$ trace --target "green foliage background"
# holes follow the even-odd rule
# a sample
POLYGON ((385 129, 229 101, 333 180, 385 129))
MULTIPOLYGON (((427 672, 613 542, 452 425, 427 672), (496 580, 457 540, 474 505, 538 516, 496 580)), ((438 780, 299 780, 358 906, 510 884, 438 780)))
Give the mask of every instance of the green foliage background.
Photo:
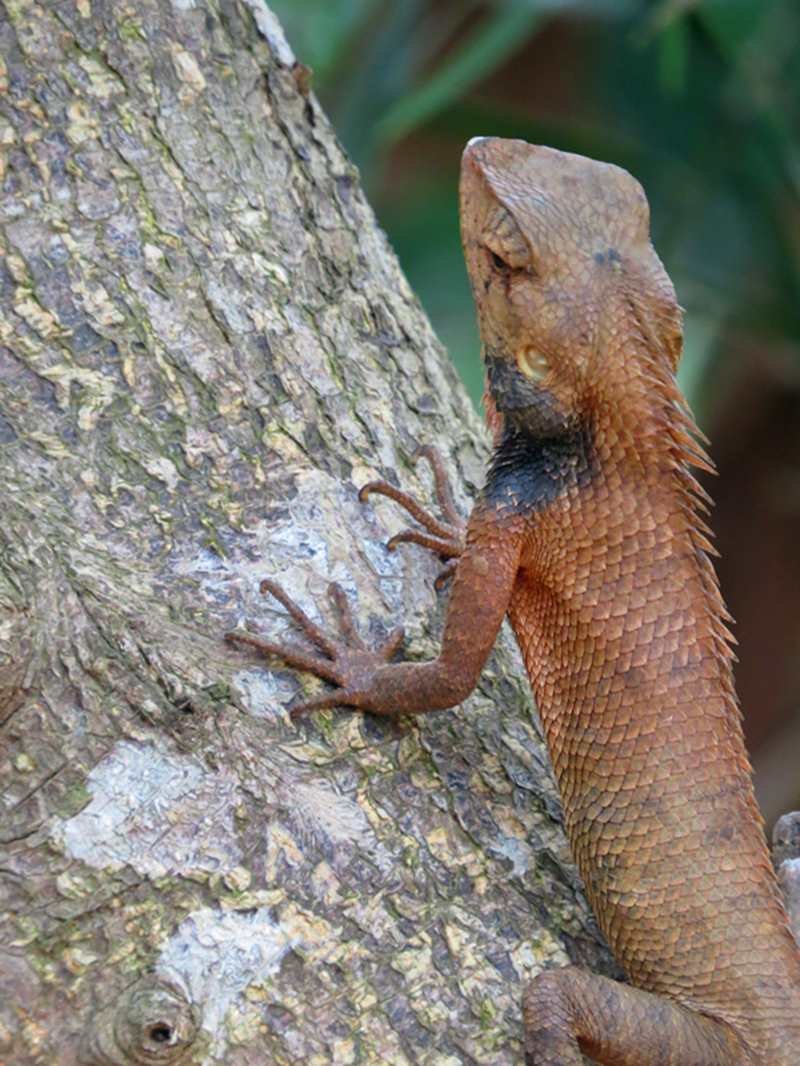
POLYGON ((477 402, 482 390, 474 312, 461 256, 456 197, 459 152, 468 138, 479 133, 514 136, 618 163, 642 180, 651 203, 654 243, 671 274, 687 314, 682 383, 701 420, 714 394, 715 377, 726 370, 725 338, 737 334, 772 343, 800 338, 800 3, 796 0, 387 0, 271 0, 297 56, 314 70, 313 86, 360 171, 369 196, 411 280, 477 402))

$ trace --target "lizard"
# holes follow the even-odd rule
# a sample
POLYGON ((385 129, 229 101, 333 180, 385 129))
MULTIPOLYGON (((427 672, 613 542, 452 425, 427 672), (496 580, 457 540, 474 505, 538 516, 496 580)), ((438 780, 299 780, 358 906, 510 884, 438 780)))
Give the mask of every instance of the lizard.
POLYGON ((682 318, 674 288, 650 242, 648 205, 642 186, 622 168, 518 140, 474 137, 463 154, 460 185, 462 239, 477 310, 486 374, 485 407, 494 445, 485 485, 465 526, 457 516, 439 453, 423 448, 433 467, 443 522, 388 482, 371 482, 360 493, 389 495, 422 524, 389 542, 412 541, 449 558, 452 583, 439 656, 427 663, 392 662, 402 629, 371 650, 362 643, 342 590, 331 585, 344 639, 329 637, 270 579, 261 588, 279 600, 318 648, 313 653, 238 631, 226 635, 331 682, 334 688, 295 707, 293 716, 337 704, 385 715, 421 714, 457 705, 475 687, 503 620, 508 615, 525 663, 563 801, 566 832, 594 912, 629 985, 571 968, 542 971, 523 993, 527 1066, 580 1066, 583 1053, 602 1066, 798 1066, 800 1062, 800 953, 789 926, 755 800, 732 674, 732 643, 703 515, 708 499, 691 469, 711 466, 675 378, 682 345, 682 318))

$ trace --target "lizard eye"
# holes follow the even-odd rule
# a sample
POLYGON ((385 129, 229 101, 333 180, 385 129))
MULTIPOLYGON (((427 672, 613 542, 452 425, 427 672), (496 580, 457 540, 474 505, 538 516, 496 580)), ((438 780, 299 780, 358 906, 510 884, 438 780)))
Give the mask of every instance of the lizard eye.
POLYGON ((523 272, 532 274, 531 249, 516 220, 506 208, 498 204, 486 220, 482 236, 485 253, 496 271, 505 276, 523 272))

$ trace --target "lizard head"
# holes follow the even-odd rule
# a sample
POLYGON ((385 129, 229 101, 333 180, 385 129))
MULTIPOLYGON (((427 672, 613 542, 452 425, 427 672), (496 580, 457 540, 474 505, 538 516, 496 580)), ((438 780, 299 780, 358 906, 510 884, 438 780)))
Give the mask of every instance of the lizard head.
POLYGON ((622 168, 517 140, 474 138, 463 153, 460 187, 462 238, 477 309, 487 371, 488 409, 495 429, 509 419, 539 436, 549 436, 588 418, 595 423, 611 410, 633 430, 652 411, 653 383, 661 384, 665 402, 674 402, 674 377, 681 350, 681 316, 672 285, 649 240, 649 208, 641 185, 622 168))

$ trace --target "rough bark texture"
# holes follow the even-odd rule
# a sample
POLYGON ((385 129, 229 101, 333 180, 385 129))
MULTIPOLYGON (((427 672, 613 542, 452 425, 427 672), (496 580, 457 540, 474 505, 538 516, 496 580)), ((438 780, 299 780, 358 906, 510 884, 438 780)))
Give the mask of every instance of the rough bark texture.
POLYGON ((373 477, 387 477, 427 491, 406 460, 418 441, 438 442, 462 479, 455 492, 465 513, 488 451, 482 428, 359 190, 358 181, 267 9, 220 0, 198 3, 12 0, 0 25, 0 141, 2 152, 0 346, 0 772, 4 791, 0 843, 0 1061, 11 1063, 405 1063, 519 1062, 519 1000, 524 982, 543 967, 574 961, 605 966, 561 831, 559 805, 514 643, 504 633, 477 692, 457 711, 399 723, 333 711, 293 726, 286 710, 301 687, 317 684, 222 643, 222 633, 247 619, 274 635, 290 629, 286 615, 257 593, 261 577, 274 576, 317 618, 326 618, 325 588, 332 577, 345 586, 366 635, 407 623, 411 657, 434 653, 441 609, 431 585, 438 563, 414 548, 388 556, 383 545, 403 521, 389 503, 360 507, 356 488, 373 477))

